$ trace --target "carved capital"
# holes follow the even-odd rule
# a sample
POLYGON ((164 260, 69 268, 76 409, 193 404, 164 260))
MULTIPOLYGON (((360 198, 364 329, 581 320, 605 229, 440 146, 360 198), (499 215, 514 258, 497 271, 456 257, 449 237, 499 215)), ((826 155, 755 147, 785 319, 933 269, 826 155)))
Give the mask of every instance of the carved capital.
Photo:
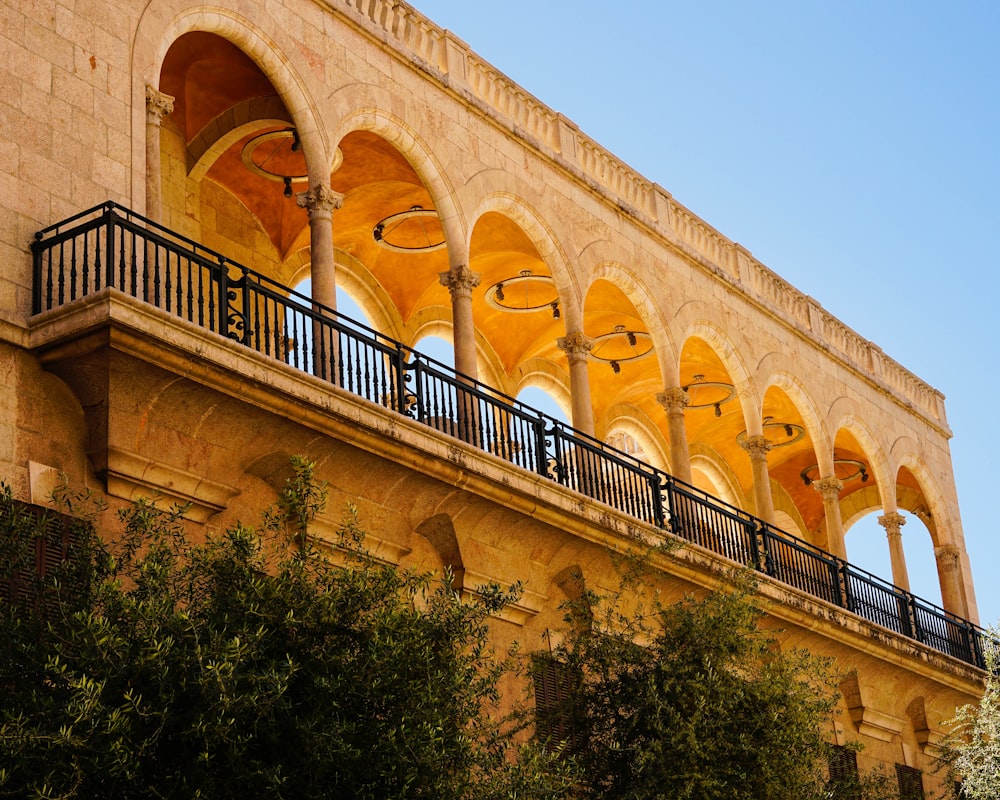
POLYGON ((763 435, 757 436, 750 436, 740 441, 740 445, 748 454, 753 461, 766 461, 766 457, 772 445, 763 435))
POLYGON ((147 84, 145 88, 146 104, 146 115, 147 123, 158 125, 162 124, 162 118, 173 112, 174 97, 162 93, 153 87, 147 84))
POLYGON ((959 548, 954 545, 943 545, 934 548, 935 557, 941 572, 950 572, 956 570, 958 567, 960 556, 959 548))
POLYGON ((666 410, 668 414, 677 413, 683 413, 684 409, 690 404, 690 398, 687 392, 679 387, 673 387, 655 395, 657 402, 666 410))
POLYGON ((557 340, 558 347, 565 352, 571 361, 576 360, 586 360, 590 353, 594 342, 592 338, 586 336, 581 332, 573 332, 557 340))
POLYGON ((472 272, 465 264, 452 267, 450 271, 439 273, 439 282, 444 286, 454 295, 470 295, 473 289, 480 285, 480 275, 472 272))
POLYGON ((818 492, 822 497, 824 501, 835 501, 839 499, 839 495, 842 490, 844 485, 842 481, 834 476, 822 478, 811 483, 812 488, 818 492))
POLYGON ((877 517, 877 523, 886 529, 887 536, 901 536, 901 528, 906 522, 906 518, 897 512, 893 512, 877 517))
POLYGON ((316 184, 310 190, 296 194, 296 202, 298 206, 307 209, 310 217, 317 216, 331 216, 333 211, 341 208, 344 196, 321 184, 316 184))

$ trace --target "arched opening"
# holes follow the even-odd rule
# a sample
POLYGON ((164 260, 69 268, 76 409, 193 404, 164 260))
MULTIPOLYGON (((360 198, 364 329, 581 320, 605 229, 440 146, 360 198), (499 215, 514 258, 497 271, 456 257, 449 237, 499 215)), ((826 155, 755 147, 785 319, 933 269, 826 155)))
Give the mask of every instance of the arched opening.
POLYGON ((570 422, 567 408, 561 403, 549 392, 537 386, 527 386, 518 393, 516 399, 529 407, 542 412, 568 426, 570 422))
MULTIPOLYGON (((906 568, 909 581, 909 591, 917 597, 939 607, 943 607, 941 587, 930 532, 918 516, 905 512, 899 512, 905 521, 901 531, 904 547, 906 568)), ((891 581, 893 573, 892 561, 886 529, 878 523, 879 513, 873 511, 853 522, 846 535, 848 561, 853 565, 869 572, 885 580, 891 581)))
MULTIPOLYGON (((817 470, 817 457, 813 416, 809 411, 808 399, 795 381, 786 375, 778 375, 775 380, 781 381, 768 387, 763 398, 760 428, 760 435, 767 443, 767 466, 775 510, 775 523, 780 529, 818 545, 826 546, 825 537, 814 535, 824 529, 826 512, 822 496, 811 486, 817 470), (803 478, 804 473, 812 477, 808 483, 803 478)), ((745 431, 737 437, 741 444, 749 439, 750 431, 745 431)))
POLYGON ((447 290, 440 284, 439 274, 448 270, 448 256, 443 228, 433 199, 423 179, 403 154, 391 143, 375 133, 360 130, 349 133, 338 143, 343 161, 331 176, 331 189, 343 196, 342 206, 334 212, 333 235, 337 250, 347 254, 366 270, 368 279, 374 281, 405 324, 422 310, 431 307, 450 309, 447 290))
POLYGON ((645 320, 627 295, 613 280, 603 278, 594 281, 588 289, 584 305, 584 332, 591 341, 589 372, 591 399, 595 418, 601 421, 596 434, 607 442, 610 437, 626 447, 637 447, 635 432, 610 428, 615 423, 610 409, 628 405, 647 418, 660 421, 665 429, 664 411, 656 403, 657 393, 663 391, 663 378, 660 372, 649 322, 645 320))
POLYGON ((478 218, 472 230, 469 253, 470 269, 480 276, 480 285, 473 295, 473 309, 477 329, 488 342, 503 374, 512 375, 519 364, 536 357, 555 359, 557 354, 556 341, 563 331, 562 310, 558 291, 550 269, 525 231, 510 217, 495 211, 488 211, 478 218))
POLYGON ((413 346, 416 351, 442 365, 454 369, 455 365, 454 354, 454 349, 452 341, 436 334, 428 334, 418 339, 413 346))
POLYGON ((238 262, 279 281, 288 280, 282 268, 287 257, 298 248, 303 235, 308 243, 308 216, 295 204, 294 193, 306 189, 306 162, 291 115, 273 85, 254 61, 235 45, 218 35, 199 31, 182 34, 169 48, 162 63, 159 90, 174 97, 173 110, 162 122, 161 135, 163 223, 238 262))
POLYGON ((692 483, 698 488, 742 508, 747 508, 747 501, 753 494, 753 477, 749 458, 739 445, 738 438, 747 428, 739 399, 735 380, 715 348, 702 337, 692 336, 686 340, 681 350, 680 367, 680 384, 687 394, 688 404, 684 412, 685 425, 691 456, 692 483))

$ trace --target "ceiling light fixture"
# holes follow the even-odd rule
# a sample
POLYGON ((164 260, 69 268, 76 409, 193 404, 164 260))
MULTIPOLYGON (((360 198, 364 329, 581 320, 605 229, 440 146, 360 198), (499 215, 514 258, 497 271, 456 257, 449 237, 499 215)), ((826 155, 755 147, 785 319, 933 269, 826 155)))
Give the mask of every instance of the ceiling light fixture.
POLYGON ((651 354, 653 350, 653 344, 649 332, 627 329, 625 325, 615 325, 612 331, 594 337, 590 353, 592 358, 609 363, 615 373, 620 373, 622 363, 641 359, 651 354))
POLYGON ((561 315, 557 291, 552 277, 547 275, 534 275, 530 269, 524 269, 516 276, 504 279, 490 286, 486 291, 485 298, 488 304, 497 309, 508 312, 521 313, 550 310, 554 319, 559 319, 561 315))
POLYGON ((408 210, 390 215, 377 222, 373 229, 373 240, 381 247, 397 252, 413 254, 434 252, 446 247, 446 242, 438 213, 433 209, 427 209, 415 204, 408 210))
POLYGON ((243 147, 241 153, 242 164, 252 173, 267 180, 283 183, 284 187, 283 193, 285 197, 291 197, 293 193, 292 183, 306 183, 308 179, 297 130, 292 128, 263 132, 249 139, 243 147))
MULTIPOLYGON (((762 433, 772 448, 778 448, 788 446, 803 439, 805 435, 804 427, 795 423, 775 421, 772 416, 765 416, 762 422, 762 433)), ((741 443, 746 440, 749 433, 745 430, 736 436, 738 442, 741 443)))
POLYGON ((722 413, 721 406, 735 398, 736 392, 733 384, 717 381, 706 381, 704 375, 698 374, 693 376, 692 382, 680 388, 688 394, 689 401, 688 409, 714 408, 715 417, 721 417, 722 413))
MULTIPOLYGON (((866 465, 861 461, 854 459, 839 459, 835 457, 833 463, 835 477, 845 483, 859 477, 863 484, 868 481, 869 477, 866 465)), ((816 463, 800 471, 800 476, 807 487, 819 477, 819 468, 816 463)))

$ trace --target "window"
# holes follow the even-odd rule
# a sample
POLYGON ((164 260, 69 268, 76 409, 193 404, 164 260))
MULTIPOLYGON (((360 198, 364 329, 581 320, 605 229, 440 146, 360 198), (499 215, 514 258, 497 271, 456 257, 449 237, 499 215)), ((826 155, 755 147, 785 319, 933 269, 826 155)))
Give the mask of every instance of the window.
POLYGON ((899 789, 899 796, 900 800, 924 800, 924 791, 922 781, 922 774, 920 770, 915 768, 899 764, 895 765, 899 789))
POLYGON ((12 500, 7 497, 0 506, 0 544, 4 551, 4 562, 11 570, 0 577, 0 601, 12 603, 34 602, 39 604, 43 612, 48 612, 56 601, 52 589, 53 579, 58 578, 62 586, 70 588, 70 596, 83 594, 90 562, 85 555, 85 549, 91 530, 89 523, 43 507, 12 500))
POLYGON ((828 758, 829 778, 828 785, 832 796, 842 800, 861 800, 862 796, 857 761, 857 754, 855 750, 839 745, 834 745, 828 758))
POLYGON ((538 654, 533 657, 532 674, 535 702, 535 723, 536 735, 545 745, 547 749, 558 750, 566 744, 573 745, 573 732, 571 703, 573 682, 571 672, 567 665, 548 654, 538 654))

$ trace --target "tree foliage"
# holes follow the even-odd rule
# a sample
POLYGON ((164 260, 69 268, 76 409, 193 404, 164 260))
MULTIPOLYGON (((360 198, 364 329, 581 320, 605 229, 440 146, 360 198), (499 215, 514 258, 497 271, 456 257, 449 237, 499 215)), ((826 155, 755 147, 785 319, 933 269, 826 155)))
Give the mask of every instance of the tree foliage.
MULTIPOLYGON (((985 691, 978 705, 967 705, 958 710, 951 735, 947 738, 944 749, 944 759, 961 779, 962 787, 962 797, 971 800, 996 800, 1000 795, 1000 656, 995 645, 986 650, 987 672, 985 691)), ((1000 631, 992 628, 990 638, 994 643, 1000 641, 1000 631)))
POLYGON ((13 502, 8 487, 0 491, 0 587, 8 586, 0 620, 0 796, 49 798, 106 797, 443 798, 559 797, 566 787, 565 770, 538 750, 512 745, 513 728, 496 719, 497 681, 510 666, 509 655, 491 650, 486 619, 512 597, 493 586, 476 602, 461 602, 444 582, 434 586, 428 576, 382 564, 367 556, 353 515, 344 520, 333 561, 305 535, 309 520, 325 499, 307 463, 298 461, 277 513, 269 514, 258 528, 236 526, 195 545, 188 536, 178 509, 165 512, 142 500, 121 511, 122 533, 111 540, 77 530, 74 557, 29 587, 23 580, 45 526, 13 502))
POLYGON ((802 800, 840 796, 857 799, 873 781, 859 781, 849 787, 827 785, 828 727, 837 699, 831 664, 799 650, 779 650, 773 637, 759 626, 763 615, 752 578, 739 576, 733 589, 669 605, 653 600, 646 610, 621 611, 621 597, 600 598, 588 593, 570 607, 567 636, 555 655, 562 663, 565 703, 542 710, 542 730, 568 730, 563 747, 581 769, 582 797, 598 800, 802 800))

